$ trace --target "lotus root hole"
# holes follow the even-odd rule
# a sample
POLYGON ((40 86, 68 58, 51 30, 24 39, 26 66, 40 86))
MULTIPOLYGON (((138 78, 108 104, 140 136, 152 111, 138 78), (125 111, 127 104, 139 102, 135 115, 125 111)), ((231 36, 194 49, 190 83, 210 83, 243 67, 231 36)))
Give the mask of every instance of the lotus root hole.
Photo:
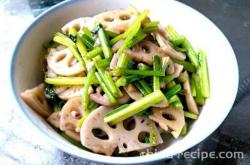
POLYGON ((61 54, 57 56, 55 60, 57 61, 55 62, 59 62, 63 60, 66 56, 66 54, 61 54))
POLYGON ((123 14, 119 16, 119 19, 125 21, 125 20, 129 20, 130 18, 131 17, 127 14, 123 14))
POLYGON ((116 124, 114 124, 108 123, 109 127, 115 129, 116 128, 116 124))
POLYGON ((113 22, 114 20, 114 19, 110 17, 106 17, 105 16, 104 21, 109 22, 113 22))
POLYGON ((126 130, 130 131, 134 129, 136 125, 135 119, 132 117, 129 118, 123 121, 123 126, 126 130))
POLYGON ((162 114, 163 118, 164 118, 171 121, 176 119, 174 117, 174 116, 170 114, 162 114))
POLYGON ((71 113, 72 117, 78 120, 82 119, 81 118, 81 114, 78 112, 76 111, 78 110, 75 110, 71 111, 71 113))
POLYGON ((150 53, 150 50, 148 46, 144 45, 142 47, 142 51, 146 53, 150 53))
POLYGON ((127 148, 127 144, 125 143, 123 143, 123 147, 126 149, 127 148))
POLYGON ((77 60, 76 59, 72 57, 72 58, 68 60, 67 65, 69 67, 71 67, 77 63, 77 60))
POLYGON ((147 137, 151 134, 147 133, 149 132, 143 131, 139 133, 138 136, 138 140, 142 143, 146 143, 145 138, 146 137, 147 137))
POLYGON ((96 128, 92 129, 92 132, 94 136, 102 140, 108 140, 109 138, 109 137, 106 132, 99 128, 96 128))

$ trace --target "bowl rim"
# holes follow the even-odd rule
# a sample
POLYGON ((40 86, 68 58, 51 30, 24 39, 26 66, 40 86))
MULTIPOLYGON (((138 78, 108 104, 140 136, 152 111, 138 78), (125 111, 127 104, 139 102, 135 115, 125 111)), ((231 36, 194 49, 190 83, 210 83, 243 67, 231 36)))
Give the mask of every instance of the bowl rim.
MULTIPOLYGON (((114 164, 125 164, 120 160, 126 160, 126 164, 133 164, 148 163, 161 160, 171 158, 169 157, 157 157, 158 153, 145 157, 109 157, 87 151, 88 155, 81 156, 74 151, 64 146, 59 142, 50 134, 44 131, 41 127, 28 117, 28 112, 24 109, 26 109, 22 104, 18 96, 14 79, 14 71, 16 58, 20 47, 27 34, 31 31, 34 26, 38 23, 45 17, 55 12, 59 9, 67 6, 68 5, 72 5, 77 2, 82 0, 76 0, 74 1, 70 0, 66 0, 55 5, 44 11, 35 18, 24 31, 21 36, 16 43, 13 50, 10 63, 10 76, 11 92, 14 99, 15 103, 22 112, 25 117, 31 124, 35 128, 51 143, 59 149, 65 152, 81 158, 96 162, 114 164)), ((232 96, 234 96, 233 100, 235 100, 238 89, 239 79, 239 70, 237 60, 234 52, 232 47, 224 33, 208 18, 200 12, 193 8, 181 2, 177 1, 171 1, 171 3, 176 3, 176 5, 181 5, 185 8, 188 8, 194 12, 202 17, 204 21, 206 21, 214 26, 217 32, 221 34, 224 38, 225 44, 232 50, 230 50, 233 55, 233 60, 236 65, 235 69, 236 76, 235 85, 232 96)), ((172 155, 175 155, 189 149, 202 141, 214 132, 223 122, 228 115, 232 108, 234 101, 232 101, 228 107, 230 107, 225 115, 221 117, 218 125, 209 131, 206 135, 202 136, 199 140, 190 142, 187 146, 181 148, 177 151, 173 152, 172 155)))

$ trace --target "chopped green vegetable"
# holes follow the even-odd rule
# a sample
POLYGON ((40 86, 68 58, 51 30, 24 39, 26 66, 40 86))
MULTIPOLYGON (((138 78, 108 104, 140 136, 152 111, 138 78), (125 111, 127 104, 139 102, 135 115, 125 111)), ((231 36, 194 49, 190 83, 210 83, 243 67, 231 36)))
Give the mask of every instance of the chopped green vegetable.
POLYGON ((150 76, 166 76, 164 75, 166 74, 161 71, 145 70, 144 71, 140 70, 132 70, 120 68, 119 68, 115 70, 115 73, 119 74, 128 75, 132 75, 130 74, 135 75, 150 76))
POLYGON ((149 66, 143 63, 139 63, 137 66, 137 69, 140 70, 151 70, 153 69, 149 66))
POLYGON ((174 46, 178 46, 182 44, 183 44, 183 43, 185 39, 185 37, 180 35, 176 36, 170 39, 170 41, 174 46))
POLYGON ((106 117, 110 116, 124 109, 125 107, 126 109, 129 105, 130 104, 125 104, 113 110, 108 112, 108 113, 105 114, 105 118, 106 117))
POLYGON ((68 37, 74 42, 76 42, 76 37, 77 33, 76 29, 72 27, 72 28, 69 29, 68 37))
POLYGON ((197 73, 194 73, 193 72, 192 77, 195 83, 196 91, 196 95, 195 100, 197 104, 202 105, 205 103, 205 100, 203 96, 202 97, 201 89, 202 91, 201 87, 202 88, 201 84, 202 85, 200 77, 201 72, 199 67, 196 72, 197 73))
POLYGON ((87 110, 88 109, 89 101, 89 97, 88 92, 91 85, 94 79, 95 75, 95 69, 96 71, 95 67, 92 67, 88 73, 84 83, 85 84, 83 88, 82 105, 83 103, 84 110, 87 110))
POLYGON ((200 64, 201 71, 200 75, 201 83, 201 93, 203 97, 208 98, 210 95, 210 85, 209 81, 208 68, 206 54, 204 50, 200 49, 199 50, 200 60, 201 66, 200 64))
POLYGON ((188 130, 187 129, 187 124, 185 124, 182 129, 180 134, 181 136, 185 136, 186 135, 188 130))
POLYGON ((69 38, 65 35, 59 32, 55 33, 53 40, 55 42, 63 45, 67 47, 71 47, 75 45, 75 43, 69 38))
POLYGON ((109 38, 113 38, 119 35, 119 34, 109 31, 105 30, 107 35, 108 35, 109 38))
POLYGON ((103 28, 99 28, 98 35, 101 45, 103 53, 106 59, 107 58, 112 58, 112 53, 109 43, 105 30, 103 28))
MULTIPOLYGON (((86 77, 55 77, 51 78, 45 78, 45 82, 48 84, 59 85, 84 85, 84 84, 86 77)), ((98 82, 95 78, 93 81, 94 84, 98 84, 98 82)))
POLYGON ((148 95, 141 98, 136 101, 131 103, 128 107, 123 109, 123 110, 113 114, 109 116, 104 118, 104 122, 107 123, 116 123, 126 119, 150 107, 151 106, 156 104, 165 99, 165 97, 161 91, 159 90, 160 91, 155 91, 148 95))
POLYGON ((192 77, 190 77, 190 84, 192 96, 194 96, 195 98, 196 94, 196 90, 195 83, 192 77))
MULTIPOLYGON (((161 60, 159 56, 157 55, 156 54, 153 58, 153 67, 154 71, 161 71, 161 60)), ((160 90, 160 80, 159 76, 153 76, 153 87, 154 91, 159 90, 160 90)))
POLYGON ((94 49, 95 41, 86 34, 82 34, 84 35, 81 35, 81 38, 83 42, 87 47, 88 48, 91 50, 93 50, 94 49))
POLYGON ((84 34, 86 34, 89 38, 93 38, 93 36, 91 32, 87 27, 84 27, 81 29, 84 34))
POLYGON ((102 89, 105 93, 111 103, 116 103, 116 99, 115 98, 112 94, 110 90, 109 92, 109 90, 105 83, 104 84, 104 80, 103 80, 98 72, 95 73, 95 74, 98 81, 102 89))
POLYGON ((160 80, 166 82, 164 83, 169 83, 170 82, 174 79, 173 76, 169 75, 163 77, 161 77, 160 80))
POLYGON ((46 83, 45 84, 44 91, 47 98, 51 100, 54 100, 56 97, 56 93, 54 89, 53 85, 46 83))
POLYGON ((186 61, 182 60, 175 59, 171 59, 176 63, 182 65, 187 71, 191 72, 195 72, 196 71, 196 67, 190 63, 186 61))
POLYGON ((120 55, 118 60, 117 67, 118 68, 127 68, 130 57, 126 54, 124 53, 120 55))
POLYGON ((140 80, 138 81, 141 86, 143 87, 147 94, 149 94, 153 92, 149 85, 148 84, 143 78, 142 80, 140 80))
POLYGON ((169 99, 176 94, 181 91, 182 88, 180 84, 177 84, 168 89, 166 93, 165 94, 166 98, 169 99))
POLYGON ((150 33, 156 31, 158 28, 159 22, 157 21, 151 21, 153 22, 149 22, 144 25, 142 30, 143 30, 144 33, 150 33))
POLYGON ((91 59, 97 56, 98 54, 99 56, 102 52, 102 48, 98 47, 96 48, 95 48, 91 51, 87 53, 87 58, 90 59, 91 59))
POLYGON ((188 118, 196 120, 197 118, 198 120, 198 115, 191 112, 184 111, 184 116, 188 118))

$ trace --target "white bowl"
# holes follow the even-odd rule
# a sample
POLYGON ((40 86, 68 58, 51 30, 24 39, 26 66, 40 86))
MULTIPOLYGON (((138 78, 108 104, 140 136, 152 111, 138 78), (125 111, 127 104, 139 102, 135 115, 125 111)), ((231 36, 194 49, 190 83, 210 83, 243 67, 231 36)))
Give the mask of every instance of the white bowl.
POLYGON ((47 122, 28 107, 20 98, 20 93, 26 89, 33 87, 43 81, 42 72, 43 58, 42 46, 44 42, 52 38, 53 34, 61 28, 64 24, 73 19, 84 16, 91 16, 107 10, 128 7, 129 2, 124 0, 85 0, 83 1, 67 1, 59 4, 42 14, 29 26, 20 39, 15 49, 11 64, 11 78, 13 93, 16 101, 21 110, 29 121, 53 144, 62 150, 66 152, 89 160, 112 164, 131 163, 143 163, 155 161, 167 158, 184 151, 195 145, 203 140, 213 132, 221 124, 228 114, 232 106, 236 96, 238 85, 238 68, 236 59, 232 48, 224 35, 211 21, 201 14, 193 9, 179 2, 168 0, 146 0, 134 0, 130 2, 140 10, 145 9, 150 9, 150 17, 156 20, 160 20, 163 25, 171 24, 176 28, 178 32, 187 36, 195 48, 199 47, 204 49, 207 53, 211 86, 211 96, 207 101, 198 120, 194 122, 189 131, 187 136, 167 143, 164 147, 154 154, 142 157, 109 157, 82 150, 66 141, 51 128, 47 122))

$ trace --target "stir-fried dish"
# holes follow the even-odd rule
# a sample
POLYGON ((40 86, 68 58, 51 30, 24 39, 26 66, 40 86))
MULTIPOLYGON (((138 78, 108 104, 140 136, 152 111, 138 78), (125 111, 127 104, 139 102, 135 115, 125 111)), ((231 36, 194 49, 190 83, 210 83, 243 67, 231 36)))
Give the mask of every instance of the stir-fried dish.
POLYGON ((210 94, 208 70, 206 55, 202 49, 195 50, 186 37, 176 32, 173 26, 162 27, 159 21, 150 21, 148 9, 140 13, 134 9, 130 8, 110 11, 99 14, 93 17, 84 17, 73 20, 61 28, 62 32, 56 32, 52 40, 44 45, 47 51, 45 58, 46 64, 44 82, 34 88, 24 91, 21 95, 25 103, 46 119, 55 129, 59 133, 70 142, 80 147, 96 153, 107 155, 120 155, 154 147, 164 143, 163 134, 168 134, 176 138, 184 136, 188 133, 190 121, 197 119, 206 100, 210 94))

